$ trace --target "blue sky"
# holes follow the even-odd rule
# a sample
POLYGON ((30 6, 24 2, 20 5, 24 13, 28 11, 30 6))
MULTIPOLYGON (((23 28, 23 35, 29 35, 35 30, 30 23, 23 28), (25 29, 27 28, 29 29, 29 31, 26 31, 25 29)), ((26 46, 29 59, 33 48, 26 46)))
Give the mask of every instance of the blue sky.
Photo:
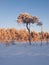
MULTIPOLYGON (((29 13, 34 16, 35 15, 39 17, 39 18, 43 23, 43 29, 44 31, 48 31, 49 33, 49 0, 0 0, 0 28, 13 28, 13 27, 17 29, 26 29, 25 25, 21 24, 21 25, 16 22, 16 19, 20 13, 24 13, 25 12, 29 13)), ((30 25, 31 29, 31 30, 40 31, 40 27, 39 27, 34 24, 35 25, 30 25)))

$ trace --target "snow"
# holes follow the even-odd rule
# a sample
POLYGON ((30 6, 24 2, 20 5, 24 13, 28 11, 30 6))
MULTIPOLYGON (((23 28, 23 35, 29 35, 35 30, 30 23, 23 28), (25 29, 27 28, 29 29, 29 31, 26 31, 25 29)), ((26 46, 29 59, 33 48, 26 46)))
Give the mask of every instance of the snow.
POLYGON ((40 41, 39 44, 37 41, 37 43, 30 45, 28 44, 30 43, 16 43, 16 45, 11 45, 7 46, 4 44, 0 44, 0 65, 49 65, 49 44, 43 43, 41 47, 40 45, 40 41))

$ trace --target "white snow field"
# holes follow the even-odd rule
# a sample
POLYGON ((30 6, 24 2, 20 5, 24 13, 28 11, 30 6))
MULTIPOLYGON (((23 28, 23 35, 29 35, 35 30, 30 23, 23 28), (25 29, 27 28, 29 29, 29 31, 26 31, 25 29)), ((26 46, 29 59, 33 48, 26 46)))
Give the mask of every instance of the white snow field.
POLYGON ((31 44, 33 45, 29 45, 29 43, 16 43, 16 45, 11 45, 11 44, 8 46, 7 46, 3 43, 4 44, 0 44, 0 65, 49 65, 49 44, 46 44, 46 42, 41 45, 43 46, 40 46, 40 42, 38 43, 39 42, 35 43, 31 44))

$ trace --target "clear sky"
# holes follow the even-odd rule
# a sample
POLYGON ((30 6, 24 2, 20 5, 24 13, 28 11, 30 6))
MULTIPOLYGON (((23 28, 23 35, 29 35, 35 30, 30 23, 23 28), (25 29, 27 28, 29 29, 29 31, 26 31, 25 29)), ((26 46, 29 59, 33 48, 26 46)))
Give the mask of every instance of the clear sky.
MULTIPOLYGON (((39 18, 43 23, 43 29, 44 31, 48 31, 49 33, 49 0, 0 0, 0 28, 14 28, 12 27, 19 29, 27 28, 24 26, 26 25, 21 24, 21 25, 16 22, 16 19, 19 14, 22 13, 26 12, 29 13, 34 16, 35 15, 39 17, 39 18)), ((31 30, 40 31, 40 27, 39 27, 34 24, 35 25, 31 25, 31 30)))

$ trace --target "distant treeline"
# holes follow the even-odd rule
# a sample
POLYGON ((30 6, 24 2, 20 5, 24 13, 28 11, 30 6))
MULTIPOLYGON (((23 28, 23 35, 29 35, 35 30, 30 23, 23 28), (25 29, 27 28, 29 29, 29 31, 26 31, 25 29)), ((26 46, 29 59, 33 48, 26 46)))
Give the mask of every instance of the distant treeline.
MULTIPOLYGON (((14 28, 8 29, 3 28, 1 29, 0 30, 0 42, 8 42, 12 41, 21 42, 27 42, 28 40, 28 31, 24 30, 18 30, 14 28)), ((40 41, 42 39, 44 41, 49 40, 49 32, 38 32, 32 31, 30 32, 31 38, 32 43, 34 41, 40 41)))

